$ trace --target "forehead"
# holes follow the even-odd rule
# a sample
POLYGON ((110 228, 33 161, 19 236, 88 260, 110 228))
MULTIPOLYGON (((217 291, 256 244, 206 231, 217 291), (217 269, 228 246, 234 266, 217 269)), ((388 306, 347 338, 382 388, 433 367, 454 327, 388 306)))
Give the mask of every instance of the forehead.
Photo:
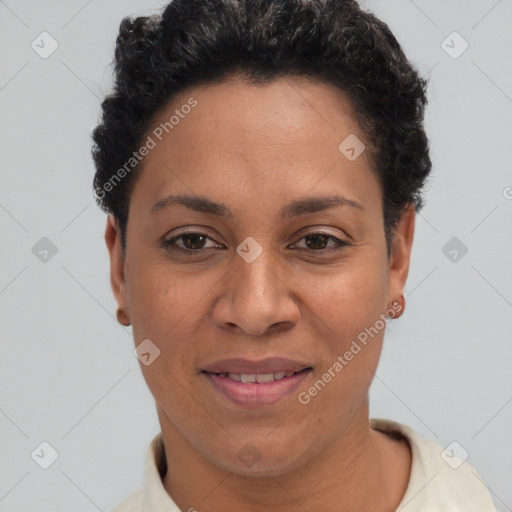
POLYGON ((280 135, 279 139, 273 142, 285 142, 289 140, 312 137, 313 132, 320 133, 335 141, 344 135, 348 129, 352 133, 359 132, 354 105, 343 91, 327 83, 303 77, 283 77, 268 83, 256 84, 248 82, 245 78, 236 75, 218 83, 203 85, 183 91, 173 98, 160 111, 153 125, 169 120, 169 115, 178 110, 193 96, 198 104, 189 115, 194 120, 171 129, 181 133, 184 138, 191 135, 190 130, 199 130, 197 134, 206 132, 210 136, 229 138, 236 141, 241 136, 254 135, 254 141, 270 142, 270 135, 280 135))
POLYGON ((319 193, 341 186, 343 195, 360 195, 370 185, 374 186, 376 182, 366 150, 355 161, 350 161, 340 150, 339 145, 351 135, 362 141, 364 136, 357 122, 354 106, 343 92, 331 85, 303 78, 287 77, 265 84, 252 84, 240 78, 216 84, 199 86, 183 91, 162 108, 152 121, 146 135, 153 140, 154 146, 143 160, 140 181, 146 195, 155 201, 161 198, 164 192, 208 195, 213 190, 227 197, 277 193, 289 189, 293 198, 306 194, 315 187, 319 193))

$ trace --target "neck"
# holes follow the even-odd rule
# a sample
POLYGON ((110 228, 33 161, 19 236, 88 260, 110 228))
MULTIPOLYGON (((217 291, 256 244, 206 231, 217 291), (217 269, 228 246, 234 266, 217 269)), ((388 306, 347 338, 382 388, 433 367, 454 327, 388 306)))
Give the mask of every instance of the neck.
POLYGON ((396 509, 406 489, 410 472, 411 455, 408 446, 370 428, 368 414, 368 400, 366 399, 349 423, 336 440, 303 466, 284 474, 253 477, 234 473, 219 467, 193 447, 162 411, 158 410, 168 465, 162 484, 181 510, 218 512, 239 509, 249 512, 260 512, 269 508, 276 512, 294 512, 298 509, 335 511, 371 510, 378 512, 390 512, 396 509))

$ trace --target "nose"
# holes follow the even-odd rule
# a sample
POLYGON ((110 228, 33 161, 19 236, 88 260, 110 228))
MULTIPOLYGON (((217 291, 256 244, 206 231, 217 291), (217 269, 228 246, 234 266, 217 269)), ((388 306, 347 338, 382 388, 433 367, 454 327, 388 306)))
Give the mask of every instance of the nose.
POLYGON ((233 267, 226 277, 221 296, 216 303, 214 311, 214 320, 220 328, 232 330, 238 330, 242 333, 254 336, 260 336, 267 333, 288 329, 298 323, 300 316, 300 310, 297 299, 291 287, 291 283, 287 283, 285 274, 277 264, 275 259, 269 256, 269 251, 264 251, 253 263, 248 263, 241 258, 236 261, 233 267))

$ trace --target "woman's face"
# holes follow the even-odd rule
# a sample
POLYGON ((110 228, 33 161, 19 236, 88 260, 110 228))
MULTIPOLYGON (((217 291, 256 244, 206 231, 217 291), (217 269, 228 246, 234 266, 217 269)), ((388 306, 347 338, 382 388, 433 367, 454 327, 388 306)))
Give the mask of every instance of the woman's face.
POLYGON ((176 97, 159 115, 147 134, 153 140, 130 199, 126 255, 123 261, 119 236, 110 217, 106 235, 111 255, 113 290, 131 320, 136 346, 145 340, 141 369, 156 403, 164 437, 189 448, 200 458, 240 474, 282 473, 307 463, 339 442, 341 433, 354 439, 360 429, 368 428, 367 394, 380 355, 384 331, 384 317, 392 301, 400 297, 406 279, 414 226, 414 211, 407 212, 398 226, 389 261, 386 254, 380 185, 371 170, 367 151, 360 145, 364 138, 347 98, 333 87, 300 79, 283 79, 268 85, 250 85, 240 81, 195 88, 176 97), (185 201, 173 201, 170 196, 188 196, 185 201), (174 115, 171 128, 161 128, 174 115), (282 377, 283 372, 300 372, 282 377))

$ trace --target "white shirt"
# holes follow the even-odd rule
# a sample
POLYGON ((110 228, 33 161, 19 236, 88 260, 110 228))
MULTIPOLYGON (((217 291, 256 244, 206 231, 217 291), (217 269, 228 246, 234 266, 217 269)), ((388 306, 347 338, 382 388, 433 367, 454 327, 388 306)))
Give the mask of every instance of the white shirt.
MULTIPOLYGON (((370 419, 371 428, 405 438, 411 447, 412 457, 411 473, 406 491, 398 507, 395 512, 497 512, 489 492, 482 480, 473 468, 454 455, 452 450, 445 452, 445 459, 451 463, 449 465, 441 456, 443 449, 439 444, 421 436, 408 426, 385 419, 370 419)), ((163 486, 159 470, 164 456, 162 436, 160 432, 154 437, 147 450, 145 465, 146 479, 145 486, 132 494, 111 512, 181 512, 163 486)))

